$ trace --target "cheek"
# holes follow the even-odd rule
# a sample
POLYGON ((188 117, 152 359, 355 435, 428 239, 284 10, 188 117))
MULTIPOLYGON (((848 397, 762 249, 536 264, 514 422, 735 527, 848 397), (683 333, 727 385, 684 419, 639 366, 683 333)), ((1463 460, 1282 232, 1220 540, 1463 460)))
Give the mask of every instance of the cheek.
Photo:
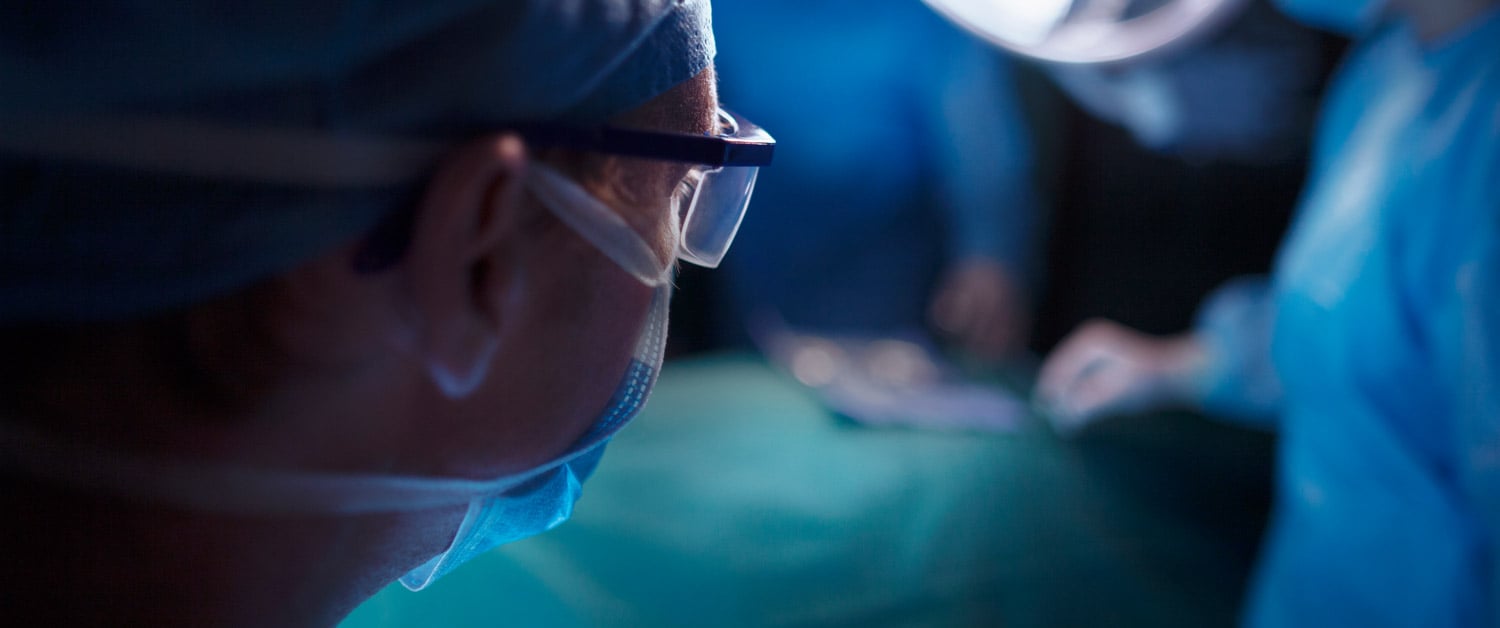
POLYGON ((628 220, 630 226, 653 253, 660 269, 668 269, 675 261, 679 237, 677 223, 674 212, 676 207, 668 201, 663 201, 657 209, 636 211, 628 220))
POLYGON ((577 255, 569 262, 580 269, 567 281, 543 288, 549 296, 515 319, 515 333, 504 341, 502 352, 495 358, 484 394, 494 416, 485 417, 487 440, 492 440, 491 459, 497 451, 505 451, 501 472, 528 468, 555 458, 591 428, 612 397, 630 363, 648 311, 652 292, 589 248, 590 255, 577 255))
POLYGON ((619 178, 612 191, 602 194, 615 207, 631 226, 653 250, 664 269, 675 261, 678 239, 678 208, 691 200, 675 201, 678 185, 687 174, 687 168, 671 164, 657 164, 626 159, 617 171, 619 178))
POLYGON ((555 404, 556 413, 548 425, 540 427, 555 433, 552 450, 559 451, 572 443, 591 427, 604 410, 620 383, 631 361, 647 315, 652 291, 611 264, 588 285, 573 285, 571 295, 559 300, 557 316, 537 321, 537 329, 552 321, 547 344, 557 349, 548 352, 543 361, 549 365, 545 371, 535 374, 548 380, 536 382, 538 388, 556 391, 554 399, 537 399, 540 404, 555 404), (560 320, 568 320, 567 324, 556 324, 560 320))

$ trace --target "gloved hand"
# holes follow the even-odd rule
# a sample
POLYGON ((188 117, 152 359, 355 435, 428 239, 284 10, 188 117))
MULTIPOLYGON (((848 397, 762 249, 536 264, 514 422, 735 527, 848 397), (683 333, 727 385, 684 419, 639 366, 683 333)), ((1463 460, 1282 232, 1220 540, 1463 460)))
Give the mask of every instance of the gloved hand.
POLYGON ((1191 334, 1166 337, 1150 336, 1109 321, 1098 320, 1087 323, 1067 337, 1044 361, 1034 393, 1035 401, 1060 434, 1070 434, 1104 417, 1149 411, 1177 405, 1193 404, 1201 400, 1204 378, 1209 365, 1208 353, 1201 341, 1191 334))
POLYGON ((1015 355, 1023 347, 1030 328, 1030 304, 1022 283, 1007 266, 992 260, 975 258, 957 262, 946 270, 929 307, 929 317, 937 330, 955 339, 962 348, 983 359, 996 360, 1015 355))

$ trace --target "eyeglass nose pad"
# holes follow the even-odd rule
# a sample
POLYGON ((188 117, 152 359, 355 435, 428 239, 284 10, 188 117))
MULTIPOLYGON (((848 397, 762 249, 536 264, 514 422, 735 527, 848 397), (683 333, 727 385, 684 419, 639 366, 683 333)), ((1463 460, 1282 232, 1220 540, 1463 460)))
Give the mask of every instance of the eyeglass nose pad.
POLYGON ((716 111, 716 115, 719 122, 721 136, 737 136, 739 133, 739 125, 732 114, 720 106, 716 111))

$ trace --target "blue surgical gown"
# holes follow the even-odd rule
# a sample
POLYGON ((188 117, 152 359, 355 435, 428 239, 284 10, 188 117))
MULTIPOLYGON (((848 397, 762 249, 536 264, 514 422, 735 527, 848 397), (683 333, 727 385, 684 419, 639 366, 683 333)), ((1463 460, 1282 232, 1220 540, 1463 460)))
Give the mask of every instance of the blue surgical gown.
POLYGON ((763 170, 735 247, 714 279, 723 282, 717 331, 722 341, 738 342, 745 317, 773 309, 794 327, 888 332, 922 326, 939 271, 948 262, 976 257, 997 261, 1024 275, 1028 264, 1034 211, 1031 144, 1005 56, 971 37, 918 2, 871 2, 867 0, 757 0, 716 4, 717 71, 722 101, 777 136, 776 165, 763 170))
POLYGON ((1343 64, 1323 109, 1309 187, 1269 283, 1233 283, 1205 306, 1198 332, 1223 359, 1209 387, 1208 408, 1272 421, 1280 432, 1276 510, 1249 597, 1246 622, 1256 626, 1471 626, 1495 621, 1495 505, 1500 499, 1500 342, 1500 144, 1500 12, 1495 12, 1436 42, 1421 42, 1406 23, 1389 23, 1360 42, 1343 64))

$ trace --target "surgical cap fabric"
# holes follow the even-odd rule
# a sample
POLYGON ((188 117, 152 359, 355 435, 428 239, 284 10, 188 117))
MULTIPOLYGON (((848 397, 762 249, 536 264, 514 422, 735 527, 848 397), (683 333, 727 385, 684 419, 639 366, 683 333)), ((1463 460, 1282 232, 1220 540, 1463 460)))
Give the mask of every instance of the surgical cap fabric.
MULTIPOLYGON (((195 163, 192 157, 239 145, 214 143, 216 137, 312 138, 326 144, 330 169, 355 171, 366 156, 359 148, 403 140, 444 147, 525 121, 598 124, 707 69, 714 55, 708 0, 489 0, 248 2, 229 0, 166 2, 102 0, 86 4, 31 2, 12 7, 0 25, 0 323, 123 319, 197 302, 265 278, 363 234, 391 212, 415 202, 431 159, 400 162, 411 171, 400 177, 308 177, 308 181, 242 175, 275 168, 276 151, 245 151, 242 170, 219 153, 213 166, 195 163), (178 129, 177 137, 151 139, 157 127, 178 129), (51 143, 46 130, 61 127, 72 131, 51 143)), ((275 148, 274 139, 248 145, 275 148)))

